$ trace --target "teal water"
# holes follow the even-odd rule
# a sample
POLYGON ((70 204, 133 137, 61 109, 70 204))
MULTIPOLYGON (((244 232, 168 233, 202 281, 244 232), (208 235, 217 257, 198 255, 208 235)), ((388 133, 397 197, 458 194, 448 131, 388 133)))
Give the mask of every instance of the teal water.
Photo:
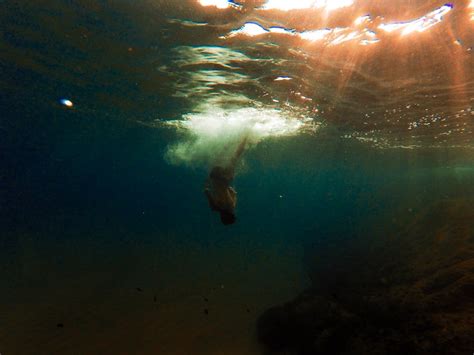
POLYGON ((472 56, 474 7, 469 2, 403 1, 390 2, 356 1, 341 9, 316 8, 285 11, 261 8, 266 1, 243 1, 222 9, 192 1, 0 1, 0 84, 3 92, 0 98, 0 354, 287 354, 472 353, 474 225, 474 166, 473 135, 474 69, 472 56), (202 189, 211 166, 226 161, 244 135, 250 141, 238 165, 234 183, 238 194, 235 225, 223 226, 207 202, 202 189), (406 26, 390 32, 384 30, 389 23, 406 26))

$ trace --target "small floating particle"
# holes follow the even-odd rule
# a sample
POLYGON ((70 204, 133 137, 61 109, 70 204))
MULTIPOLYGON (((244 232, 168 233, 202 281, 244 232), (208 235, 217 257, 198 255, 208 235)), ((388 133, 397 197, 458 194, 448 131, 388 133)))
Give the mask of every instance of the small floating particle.
POLYGON ((58 323, 57 326, 59 328, 63 328, 64 326, 64 324, 62 323, 58 323))
POLYGON ((204 301, 207 302, 209 301, 208 298, 204 297, 204 301))
POLYGON ((134 49, 131 47, 129 47, 128 50, 128 52, 132 52, 134 49))
POLYGON ((70 108, 74 106, 73 102, 68 99, 61 99, 59 100, 60 104, 61 104, 65 106, 70 108))
POLYGON ((135 289, 139 292, 143 292, 144 291, 140 288, 138 287, 135 289))
POLYGON ((204 310, 204 314, 207 315, 209 314, 209 312, 207 308, 205 309, 204 310))
POLYGON ((250 313, 250 309, 248 308, 246 308, 246 312, 249 313, 250 313))
POLYGON ((157 300, 157 296, 155 295, 153 299, 153 300, 156 304, 157 300))

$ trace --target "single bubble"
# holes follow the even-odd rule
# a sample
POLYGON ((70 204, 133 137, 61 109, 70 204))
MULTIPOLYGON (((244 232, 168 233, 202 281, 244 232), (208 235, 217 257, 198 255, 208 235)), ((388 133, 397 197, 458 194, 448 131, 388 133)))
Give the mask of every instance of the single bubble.
POLYGON ((64 98, 59 100, 60 104, 64 105, 65 106, 70 108, 74 106, 73 102, 68 99, 67 99, 64 98))

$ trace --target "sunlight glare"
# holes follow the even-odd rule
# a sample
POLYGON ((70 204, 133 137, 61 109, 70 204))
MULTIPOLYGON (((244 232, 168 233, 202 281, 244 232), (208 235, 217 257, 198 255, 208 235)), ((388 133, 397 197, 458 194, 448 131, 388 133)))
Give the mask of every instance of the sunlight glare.
POLYGON ((253 22, 249 22, 244 24, 241 28, 230 32, 229 37, 232 37, 240 34, 252 37, 260 35, 269 33, 269 31, 258 24, 253 22))
POLYGON ((325 39, 328 35, 334 32, 334 30, 327 28, 326 29, 322 29, 310 31, 306 31, 299 34, 301 38, 307 40, 312 41, 316 41, 325 39))
POLYGON ((358 26, 359 26, 364 23, 370 23, 371 21, 371 16, 369 15, 364 15, 366 16, 361 16, 357 18, 354 22, 355 25, 358 26))
POLYGON ((294 0, 290 1, 286 0, 268 0, 263 8, 268 10, 271 9, 275 9, 285 11, 301 9, 306 9, 313 8, 324 9, 328 11, 351 6, 355 2, 352 0, 294 0))
POLYGON ((199 3, 203 6, 214 6, 218 8, 219 9, 224 9, 229 7, 230 5, 228 1, 226 0, 198 0, 199 3))
POLYGON ((450 12, 453 8, 453 5, 449 4, 446 4, 422 17, 411 21, 394 23, 388 24, 380 24, 379 28, 384 31, 390 33, 401 30, 401 35, 403 36, 415 32, 423 32, 427 30, 435 25, 439 23, 443 20, 443 16, 450 12))

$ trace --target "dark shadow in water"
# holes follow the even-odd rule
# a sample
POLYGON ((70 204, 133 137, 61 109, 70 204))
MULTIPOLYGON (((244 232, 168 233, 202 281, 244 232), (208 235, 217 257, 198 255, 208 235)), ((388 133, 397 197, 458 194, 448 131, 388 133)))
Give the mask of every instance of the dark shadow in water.
POLYGON ((390 229, 394 232, 385 234, 373 232, 339 240, 333 236, 321 237, 308 254, 307 260, 313 287, 292 301, 268 310, 258 319, 258 339, 264 344, 269 354, 469 354, 474 348, 474 201, 466 199, 456 199, 437 202, 415 214, 410 211, 390 216, 398 222, 390 229))

